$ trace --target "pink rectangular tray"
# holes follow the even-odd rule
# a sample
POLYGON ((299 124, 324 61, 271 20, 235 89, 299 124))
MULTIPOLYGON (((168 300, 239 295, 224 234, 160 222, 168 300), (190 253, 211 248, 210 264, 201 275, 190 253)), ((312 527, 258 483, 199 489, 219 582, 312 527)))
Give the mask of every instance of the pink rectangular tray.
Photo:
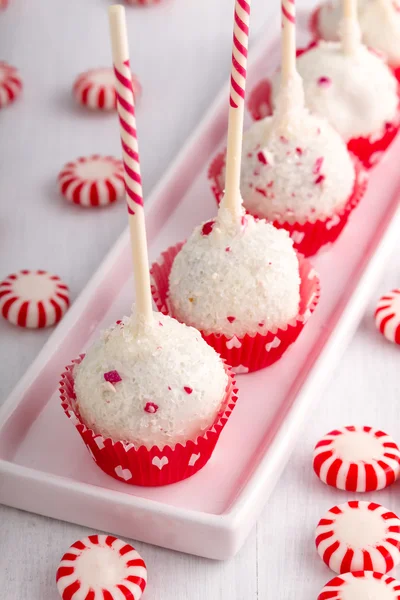
MULTIPOLYGON (((0 411, 0 502, 19 508, 162 546, 215 559, 223 559, 234 555, 240 548, 263 507, 290 455, 291 450, 314 401, 322 398, 320 393, 354 331, 400 229, 398 161, 400 142, 398 138, 383 162, 372 174, 369 190, 337 244, 314 260, 321 277, 322 293, 320 305, 298 340, 279 363, 264 371, 239 377, 240 399, 208 465, 190 480, 162 488, 138 488, 119 483, 101 472, 93 462, 73 427, 61 410, 57 392, 59 377, 65 365, 85 349, 101 330, 129 311, 132 303, 132 280, 128 233, 124 233, 0 411)), ((155 259, 168 246, 187 237, 196 224, 215 215, 216 207, 206 179, 206 172, 210 159, 223 146, 226 130, 228 89, 225 88, 194 135, 148 201, 146 207, 151 260, 155 259)), ((271 74, 279 60, 278 23, 251 54, 253 58, 249 71, 249 90, 261 77, 271 74)), ((307 37, 304 27, 299 33, 299 43, 306 43, 307 37)))

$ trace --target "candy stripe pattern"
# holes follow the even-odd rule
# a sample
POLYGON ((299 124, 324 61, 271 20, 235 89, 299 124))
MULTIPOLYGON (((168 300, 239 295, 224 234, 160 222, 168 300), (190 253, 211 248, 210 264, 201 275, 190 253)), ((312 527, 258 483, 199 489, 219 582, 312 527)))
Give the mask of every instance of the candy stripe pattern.
POLYGON ((11 66, 5 62, 0 61, 0 109, 9 105, 15 101, 21 93, 22 89, 22 81, 16 68, 11 66))
POLYGON ((315 472, 322 482, 338 489, 356 492, 368 492, 382 489, 396 481, 400 473, 400 450, 392 438, 384 432, 368 427, 347 426, 330 432, 317 444, 314 451, 313 466, 315 472))
POLYGON ((375 311, 375 320, 377 328, 388 341, 400 345, 400 289, 396 289, 380 298, 375 311))
POLYGON ((281 6, 282 10, 282 17, 283 23, 284 23, 286 19, 290 23, 294 25, 296 21, 295 14, 295 0, 282 0, 281 6))
MULTIPOLYGON (((115 82, 113 69, 109 68, 101 68, 97 69, 93 69, 79 75, 74 84, 73 89, 73 94, 78 103, 92 110, 108 111, 116 109, 116 99, 115 82)), ((133 87, 136 98, 141 92, 141 85, 136 77, 132 74, 133 87)))
POLYGON ((56 576, 57 587, 62 600, 139 600, 146 586, 147 580, 147 571, 145 563, 139 554, 132 546, 113 536, 99 535, 92 535, 73 544, 64 555, 58 568, 56 576))
POLYGON ((58 178, 59 192, 70 202, 86 207, 94 207, 105 206, 113 203, 123 197, 125 188, 123 163, 115 158, 108 156, 93 155, 89 157, 81 157, 72 162, 67 163, 60 172, 58 178))
POLYGON ((143 197, 138 148, 135 113, 134 96, 131 78, 129 60, 126 60, 121 66, 114 65, 116 84, 117 101, 119 105, 118 111, 120 124, 121 140, 125 173, 125 179, 128 213, 134 216, 137 206, 143 207, 143 197))
POLYGON ((316 545, 318 553, 327 566, 336 573, 342 573, 362 571, 375 571, 379 573, 386 573, 392 570, 400 561, 400 520, 394 513, 378 504, 358 501, 352 501, 347 503, 331 508, 321 520, 316 530, 316 545))
POLYGON ((369 598, 372 600, 400 600, 400 582, 392 577, 380 573, 372 572, 355 572, 336 577, 327 583, 319 595, 317 600, 361 600, 369 598))
POLYGON ((232 64, 230 98, 230 107, 237 108, 244 104, 245 92, 248 49, 249 23, 250 19, 250 4, 244 0, 236 0, 235 9, 235 18, 233 40, 232 64))
POLYGON ((43 270, 32 271, 28 270, 23 270, 17 273, 10 275, 0 284, 0 311, 3 317, 11 323, 21 327, 35 329, 49 327, 59 322, 70 305, 68 288, 58 276, 50 274, 43 270))

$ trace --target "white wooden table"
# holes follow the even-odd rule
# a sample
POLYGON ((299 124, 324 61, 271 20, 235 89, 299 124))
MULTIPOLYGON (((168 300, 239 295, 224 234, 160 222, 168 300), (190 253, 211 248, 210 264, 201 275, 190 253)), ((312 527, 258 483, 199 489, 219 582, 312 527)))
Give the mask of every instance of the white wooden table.
MULTIPOLYGON (((25 84, 24 97, 16 106, 0 112, 0 278, 20 268, 44 268, 63 276, 74 300, 126 223, 124 204, 102 211, 84 211, 65 204, 57 195, 56 177, 61 166, 69 160, 94 152, 120 155, 116 116, 94 115, 75 109, 70 97, 71 86, 76 74, 88 68, 110 64, 106 0, 69 0, 64 2, 11 0, 9 9, 0 15, 0 57, 20 68, 25 84)), ((313 533, 316 522, 329 506, 347 499, 347 495, 329 490, 317 481, 310 466, 313 444, 319 436, 334 427, 355 422, 385 428, 399 441, 400 356, 398 348, 386 343, 375 331, 372 315, 376 296, 400 284, 400 267, 395 255, 390 263, 382 266, 382 281, 353 340, 306 427, 289 464, 263 514, 237 558, 223 564, 136 543, 147 562, 150 580, 146 597, 150 600, 219 600, 292 600, 312 600, 331 575, 316 555, 313 544, 313 533)), ((138 113, 138 121, 145 192, 149 192, 200 119, 229 73, 233 0, 166 0, 165 4, 153 9, 128 9, 132 65, 142 81, 144 93, 138 113)), ((54 600, 58 597, 54 580, 59 559, 69 544, 91 532, 83 528, 0 506, 0 583, 2 600, 54 600)), ((50 332, 20 331, 0 320, 0 402, 6 397, 46 341, 50 332)), ((253 0, 252 35, 260 35, 267 20, 279 9, 278 0, 253 0)), ((399 485, 389 491, 369 496, 400 512, 399 485)), ((310 8, 313 0, 298 0, 299 7, 310 8)))

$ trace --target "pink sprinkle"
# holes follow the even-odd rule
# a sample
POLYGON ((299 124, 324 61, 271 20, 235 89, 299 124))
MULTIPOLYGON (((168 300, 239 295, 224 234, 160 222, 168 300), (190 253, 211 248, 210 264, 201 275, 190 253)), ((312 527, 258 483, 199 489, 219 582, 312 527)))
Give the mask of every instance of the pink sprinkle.
POLYGON ((229 322, 232 323, 234 322, 236 318, 233 316, 229 316, 227 317, 226 317, 229 322))
POLYGON ((169 386, 168 385, 168 390, 170 391, 173 389, 169 386))
POLYGON ((291 152, 289 151, 287 151, 286 154, 286 156, 290 156, 291 152))
POLYGON ((280 139, 281 142, 286 144, 287 142, 288 144, 288 140, 284 135, 283 137, 281 134, 280 139))
POLYGON ((119 374, 118 371, 114 370, 113 370, 106 373, 104 373, 104 377, 105 381, 109 382, 113 384, 122 381, 122 379, 119 374))
POLYGON ((208 236, 212 231, 213 227, 215 223, 215 220, 213 220, 206 222, 203 226, 201 232, 203 236, 208 236))
POLYGON ((151 402, 147 402, 144 408, 145 412, 153 414, 156 413, 159 407, 155 403, 151 402))
POLYGON ((266 197, 267 197, 267 195, 266 191, 261 188, 255 188, 256 192, 257 192, 266 197))
POLYGON ((270 181, 267 185, 268 188, 270 188, 274 185, 274 181, 270 181))
POLYGON ((325 180, 325 176, 321 174, 320 174, 315 181, 315 184, 319 184, 323 182, 325 180))
POLYGON ((246 228, 247 226, 248 220, 246 216, 242 216, 241 219, 241 224, 242 228, 246 228))
POLYGON ((225 250, 226 252, 230 252, 231 250, 231 248, 230 247, 226 247, 225 250))
POLYGON ((163 323, 159 321, 158 325, 159 323, 159 326, 163 326, 163 323))
POLYGON ((248 152, 247 154, 247 158, 252 158, 253 154, 254 153, 248 152))
POLYGON ((327 88, 328 86, 329 88, 332 83, 332 80, 328 77, 323 76, 318 79, 318 84, 319 86, 327 88))
POLYGON ((324 158, 322 157, 318 157, 320 158, 317 158, 314 164, 313 170, 313 174, 318 174, 320 171, 324 161, 324 158))
POLYGON ((254 175, 254 176, 258 177, 260 175, 260 171, 259 169, 255 169, 253 173, 254 175))
POLYGON ((257 157, 260 163, 265 164, 263 165, 268 165, 268 162, 265 155, 263 151, 259 151, 261 152, 258 152, 257 157))
POLYGON ((194 390, 190 387, 186 386, 184 386, 184 390, 187 394, 191 394, 193 391, 194 390))
POLYGON ((296 153, 300 155, 304 154, 303 153, 303 149, 299 147, 296 148, 296 153))
POLYGON ((317 129, 317 135, 320 135, 321 134, 321 130, 319 126, 317 129))

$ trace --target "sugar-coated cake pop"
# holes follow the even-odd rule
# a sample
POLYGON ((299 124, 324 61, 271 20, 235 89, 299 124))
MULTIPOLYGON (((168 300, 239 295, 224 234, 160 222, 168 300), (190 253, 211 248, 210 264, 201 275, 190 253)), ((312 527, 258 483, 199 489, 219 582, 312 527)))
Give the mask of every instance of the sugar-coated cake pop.
POLYGON ((251 216, 243 216, 240 226, 233 220, 229 211, 220 207, 217 219, 206 223, 196 228, 175 259, 169 278, 169 299, 173 316, 205 332, 221 333, 228 337, 251 335, 287 325, 298 314, 300 298, 299 262, 287 232, 279 230, 262 220, 258 221, 251 216))
MULTIPOLYGON (((378 139, 383 135, 388 124, 397 120, 399 100, 397 90, 397 81, 381 58, 361 44, 351 54, 343 53, 341 43, 320 41, 297 58, 297 69, 303 79, 306 105, 314 113, 326 118, 346 141, 360 137, 378 139)), ((279 74, 273 79, 273 102, 277 102, 279 87, 279 74)))
POLYGON ((245 208, 252 214, 272 220, 291 222, 313 221, 325 218, 340 210, 347 202, 353 190, 355 179, 354 163, 341 137, 324 119, 310 114, 307 109, 300 107, 291 115, 283 133, 272 116, 254 123, 244 136, 241 178, 241 190, 245 208))
POLYGON ((214 350, 204 342, 199 332, 157 312, 154 316, 154 324, 147 326, 143 335, 136 333, 133 318, 127 318, 104 333, 101 340, 91 347, 80 364, 75 367, 74 377, 78 411, 85 425, 104 437, 131 442, 136 446, 161 447, 195 439, 212 425, 221 408, 228 380, 222 361, 214 350))
MULTIPOLYGON (((400 65, 400 4, 395 0, 358 0, 358 17, 364 43, 368 46, 384 53, 389 63, 394 66, 400 65)), ((338 41, 342 14, 342 8, 339 2, 326 2, 319 7, 315 15, 315 27, 317 35, 328 41, 338 41)))

